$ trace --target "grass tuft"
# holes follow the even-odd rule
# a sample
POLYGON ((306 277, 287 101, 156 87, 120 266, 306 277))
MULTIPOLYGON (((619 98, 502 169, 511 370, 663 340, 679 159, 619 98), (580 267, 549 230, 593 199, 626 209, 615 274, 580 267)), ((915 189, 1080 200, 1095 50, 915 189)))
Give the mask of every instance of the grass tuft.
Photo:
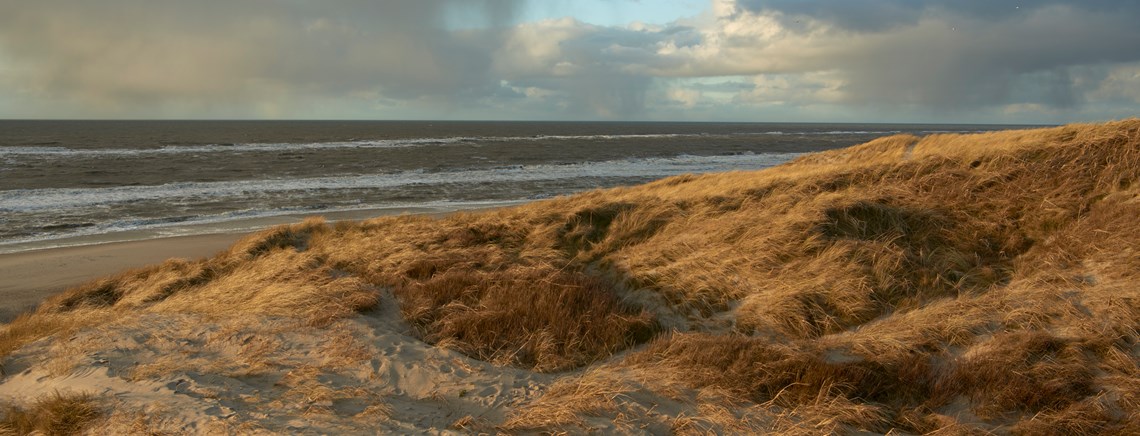
POLYGON ((1076 340, 1058 337, 1043 331, 1023 331, 999 334, 987 341, 970 348, 960 359, 952 373, 940 385, 941 390, 968 395, 973 403, 975 412, 984 418, 1001 418, 1003 412, 1016 411, 1035 413, 1045 410, 1062 410, 1073 403, 1096 393, 1093 385, 1095 363, 1090 355, 1092 351, 1076 340))
POLYGON ((3 416, 0 420, 0 433, 9 434, 40 434, 52 436, 77 435, 91 428, 92 424, 103 415, 90 394, 63 394, 57 391, 39 398, 27 406, 9 405, 3 412, 3 416))
POLYGON ((653 336, 657 326, 648 313, 621 302, 611 287, 604 280, 581 273, 532 268, 497 272, 477 272, 454 270, 397 288, 395 294, 401 300, 404 317, 418 328, 426 341, 451 347, 482 360, 531 368, 540 371, 558 371, 591 363, 629 346, 647 341, 653 336))

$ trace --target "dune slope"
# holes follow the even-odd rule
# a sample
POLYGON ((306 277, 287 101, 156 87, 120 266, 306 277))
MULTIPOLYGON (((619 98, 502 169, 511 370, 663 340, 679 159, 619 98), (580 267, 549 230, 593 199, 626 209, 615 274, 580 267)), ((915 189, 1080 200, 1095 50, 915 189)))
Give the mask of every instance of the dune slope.
POLYGON ((1140 218, 1140 119, 1102 124, 966 135, 894 136, 842 150, 813 154, 765 171, 675 177, 640 186, 597 191, 505 209, 437 218, 405 216, 331 225, 317 219, 252 235, 214 258, 178 260, 101 279, 59 295, 0 329, 4 370, 0 395, 13 405, 7 416, 26 414, 43 391, 88 392, 103 413, 89 422, 138 431, 339 432, 366 429, 382 431, 695 433, 756 432, 1140 433, 1140 218), (158 397, 172 406, 161 411, 144 406, 158 397))

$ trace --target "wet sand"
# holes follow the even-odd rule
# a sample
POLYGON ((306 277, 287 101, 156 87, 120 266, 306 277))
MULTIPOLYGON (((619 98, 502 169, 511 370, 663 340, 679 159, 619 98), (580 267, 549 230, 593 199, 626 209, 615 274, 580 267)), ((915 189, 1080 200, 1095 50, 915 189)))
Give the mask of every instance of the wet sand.
POLYGON ((33 308, 46 297, 71 287, 99 277, 110 275, 125 269, 140 267, 161 262, 171 258, 182 258, 191 259, 209 256, 227 248, 246 233, 217 234, 173 237, 137 241, 109 243, 71 247, 53 248, 5 254, 0 254, 0 322, 8 322, 19 313, 33 308))

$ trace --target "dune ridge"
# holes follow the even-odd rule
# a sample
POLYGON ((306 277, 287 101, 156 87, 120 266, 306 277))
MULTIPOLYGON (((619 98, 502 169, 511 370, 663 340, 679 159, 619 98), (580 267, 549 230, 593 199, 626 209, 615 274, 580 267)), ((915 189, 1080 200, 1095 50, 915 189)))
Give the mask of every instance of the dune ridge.
POLYGON ((502 209, 443 217, 405 216, 329 224, 317 219, 252 235, 212 258, 177 260, 100 279, 60 294, 0 329, 5 375, 0 392, 12 405, 5 417, 27 413, 45 388, 86 393, 104 412, 89 423, 134 431, 271 433, 373 431, 697 433, 776 432, 784 434, 851 433, 1140 433, 1140 255, 1140 119, 967 135, 891 136, 842 150, 815 153, 766 171, 677 176, 640 186, 603 190, 502 209), (152 411, 142 405, 159 396, 182 406, 152 411))

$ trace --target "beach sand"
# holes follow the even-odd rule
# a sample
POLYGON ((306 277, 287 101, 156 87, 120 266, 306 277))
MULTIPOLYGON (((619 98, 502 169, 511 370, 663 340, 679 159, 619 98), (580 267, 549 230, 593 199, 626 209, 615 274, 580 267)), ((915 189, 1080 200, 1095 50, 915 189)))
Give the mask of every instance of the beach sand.
MULTIPOLYGON (((114 234, 79 237, 68 240, 74 246, 35 249, 6 253, 0 252, 0 323, 6 323, 22 312, 32 309, 47 297, 90 280, 130 269, 156 264, 172 258, 193 259, 211 256, 227 248, 243 236, 270 227, 301 222, 308 215, 292 214, 189 227, 190 231, 198 230, 204 234, 162 237, 156 230, 131 231, 114 234), (112 238, 128 239, 123 241, 112 238)), ((453 212, 487 210, 519 203, 515 202, 498 202, 473 205, 461 209, 442 207, 399 207, 333 212, 320 215, 331 222, 346 220, 361 220, 382 216, 410 214, 440 217, 453 212)), ((36 243, 20 244, 33 248, 36 243)))
MULTIPOLYGON (((354 433, 364 424, 383 433, 415 433, 427 428, 459 430, 488 427, 487 422, 503 422, 514 404, 534 401, 556 377, 476 360, 456 351, 423 342, 403 319, 394 296, 385 290, 377 310, 327 326, 313 327, 284 318, 255 315, 220 319, 191 313, 141 316, 107 323, 89 333, 76 333, 63 349, 45 340, 7 357, 0 372, 7 375, 0 387, 0 403, 38 398, 46 392, 87 393, 100 397, 111 395, 117 412, 106 419, 106 432, 135 432, 142 428, 193 434, 211 434, 234 431, 230 423, 248 419, 257 426, 237 428, 239 433, 274 434, 261 428, 272 428, 282 432, 354 433), (202 364, 214 360, 230 363, 223 371, 235 378, 215 376, 209 372, 221 368, 202 364), (86 351, 110 344, 114 352, 86 351), (319 373, 332 378, 318 383, 313 378, 319 373), (45 357, 54 363, 42 366, 34 362, 45 357), (199 348, 185 346, 196 341, 204 341, 199 348), (252 357, 250 343, 261 349, 252 357)), ((24 311, 34 309, 45 297, 96 278, 174 258, 204 258, 224 250, 249 233, 227 233, 105 243, 0 254, 0 322, 9 322, 24 311)))
POLYGON ((112 274, 127 269, 141 267, 161 262, 171 258, 195 259, 212 255, 228 247, 245 234, 241 233, 218 234, 172 237, 137 241, 105 243, 92 245, 34 250, 0 255, 0 322, 7 322, 20 313, 33 308, 46 297, 92 279, 112 274))

